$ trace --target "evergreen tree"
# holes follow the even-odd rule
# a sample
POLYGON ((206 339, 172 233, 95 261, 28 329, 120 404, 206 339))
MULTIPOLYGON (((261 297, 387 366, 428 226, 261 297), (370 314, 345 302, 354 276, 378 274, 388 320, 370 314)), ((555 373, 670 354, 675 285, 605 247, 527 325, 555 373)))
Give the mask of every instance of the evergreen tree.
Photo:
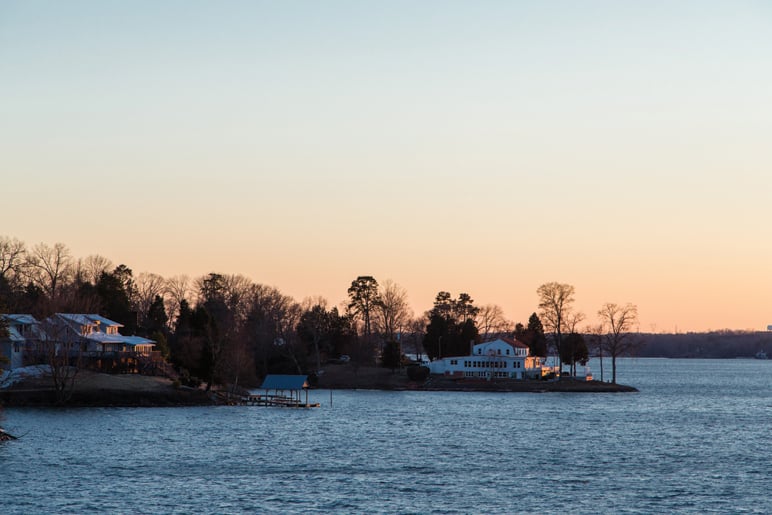
POLYGON ((393 371, 401 367, 401 348, 399 342, 392 340, 385 344, 382 359, 382 365, 387 368, 389 368, 393 371))
POLYGON ((358 356, 359 360, 366 360, 373 359, 368 354, 373 352, 371 337, 372 332, 371 321, 376 309, 382 305, 378 283, 372 276, 358 276, 351 284, 348 290, 350 300, 348 308, 351 315, 358 318, 363 322, 364 344, 364 348, 360 349, 362 355, 358 356))
POLYGON ((562 363, 570 365, 571 375, 576 375, 576 362, 585 366, 589 359, 589 352, 583 335, 575 332, 565 335, 561 351, 560 359, 562 363))
POLYGON ((528 324, 528 332, 530 336, 529 349, 531 355, 535 356, 546 357, 547 355, 547 341, 541 321, 536 313, 534 313, 529 317, 528 324))
POLYGON ((156 295, 148 310, 147 317, 147 327, 146 329, 149 334, 159 333, 166 334, 168 318, 166 312, 163 298, 159 295, 156 295))
POLYGON ((95 286, 96 293, 99 298, 101 306, 101 314, 107 318, 123 324, 125 333, 130 334, 135 334, 137 324, 136 317, 136 313, 131 311, 129 296, 126 290, 126 284, 130 282, 130 278, 131 271, 123 265, 120 266, 113 273, 103 272, 95 286))
POLYGON ((428 314, 428 323, 424 340, 424 349, 431 360, 432 359, 448 356, 468 355, 470 343, 478 340, 479 334, 474 318, 477 314, 478 308, 473 305, 473 301, 468 294, 462 293, 457 300, 453 300, 449 292, 441 291, 436 295, 434 307, 428 314))

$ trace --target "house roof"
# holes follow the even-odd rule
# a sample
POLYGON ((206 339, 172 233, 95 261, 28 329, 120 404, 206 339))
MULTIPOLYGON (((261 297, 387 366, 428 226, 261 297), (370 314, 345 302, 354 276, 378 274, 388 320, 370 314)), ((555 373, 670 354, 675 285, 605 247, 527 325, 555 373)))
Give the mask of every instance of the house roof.
POLYGON ((86 338, 101 344, 123 344, 131 346, 142 345, 152 345, 156 343, 152 340, 137 336, 126 336, 118 334, 108 334, 101 332, 96 332, 83 336, 86 338))
POLYGON ((104 330, 108 327, 114 327, 118 328, 123 327, 123 325, 97 314, 80 314, 58 313, 55 315, 74 331, 79 332, 81 326, 92 326, 98 323, 98 330, 84 335, 80 333, 79 337, 101 344, 119 344, 134 347, 138 345, 154 345, 156 341, 137 336, 127 336, 116 333, 110 334, 104 330))
POLYGON ((129 345, 135 346, 138 345, 154 345, 156 342, 153 340, 142 337, 136 336, 123 336, 124 341, 129 345))
POLYGON ((8 334, 7 338, 13 341, 24 342, 31 338, 36 339, 40 338, 41 331, 40 330, 39 323, 32 315, 26 314, 2 314, 0 317, 4 319, 8 322, 8 334), (32 332, 25 332, 23 335, 20 331, 20 326, 30 326, 32 332))
POLYGON ((501 340, 513 346, 513 347, 522 348, 529 348, 528 345, 524 344, 513 338, 503 337, 502 336, 501 340))
POLYGON ((299 390, 310 387, 309 386, 306 375, 267 375, 262 384, 260 389, 273 390, 299 390))
POLYGON ((102 326, 110 326, 123 327, 123 325, 117 322, 108 319, 97 314, 79 314, 57 313, 57 315, 71 322, 73 322, 79 325, 90 325, 98 322, 102 326))
POLYGON ((11 325, 7 328, 8 334, 7 338, 12 341, 24 342, 25 338, 20 334, 15 326, 11 325))
POLYGON ((0 317, 4 318, 10 322, 18 324, 35 324, 39 322, 31 315, 27 314, 4 314, 0 316, 0 317))

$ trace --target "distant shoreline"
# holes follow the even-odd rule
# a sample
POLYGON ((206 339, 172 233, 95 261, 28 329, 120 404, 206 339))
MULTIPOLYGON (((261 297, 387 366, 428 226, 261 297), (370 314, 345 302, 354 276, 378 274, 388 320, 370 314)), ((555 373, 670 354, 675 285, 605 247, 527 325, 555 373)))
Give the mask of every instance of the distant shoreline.
POLYGON ((500 381, 485 382, 481 381, 457 381, 441 379, 434 379, 422 384, 418 383, 400 385, 378 384, 368 384, 364 382, 359 382, 352 384, 321 384, 315 389, 345 390, 413 391, 438 392, 489 392, 512 393, 553 393, 557 392, 570 393, 624 393, 639 392, 636 388, 628 385, 607 383, 598 381, 580 381, 576 380, 546 381, 513 380, 508 382, 500 381))
POLYGON ((631 386, 594 381, 568 380, 551 381, 498 379, 490 381, 463 378, 455 379, 435 375, 424 381, 411 381, 403 370, 393 373, 388 369, 373 367, 355 367, 348 365, 333 365, 325 367, 324 373, 319 376, 317 388, 322 389, 353 390, 416 391, 501 392, 529 392, 533 393, 552 392, 596 393, 636 392, 639 390, 631 386))

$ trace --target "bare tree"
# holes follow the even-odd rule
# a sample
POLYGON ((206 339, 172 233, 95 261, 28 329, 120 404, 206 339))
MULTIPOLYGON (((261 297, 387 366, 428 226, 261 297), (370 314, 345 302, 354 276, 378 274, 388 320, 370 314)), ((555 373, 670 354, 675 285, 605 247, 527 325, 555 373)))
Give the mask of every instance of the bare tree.
POLYGON ((65 404, 71 399, 74 392, 77 377, 82 365, 82 348, 77 335, 68 329, 66 324, 62 321, 56 321, 57 314, 44 323, 44 331, 45 337, 40 340, 40 357, 49 368, 57 404, 65 404))
POLYGON ((414 318, 409 321, 407 325, 407 329, 409 336, 409 340, 405 343, 410 345, 417 360, 420 361, 425 351, 424 350, 423 343, 426 327, 426 315, 414 318))
POLYGON ((66 282, 72 272, 72 258, 69 250, 63 243, 57 243, 52 247, 40 242, 27 253, 26 268, 29 279, 46 292, 51 299, 55 299, 62 285, 66 282))
POLYGON ((503 335, 513 330, 513 324, 505 318, 502 308, 497 305, 490 304, 480 307, 475 320, 480 334, 484 342, 498 336, 503 335))
POLYGON ((10 280, 11 276, 17 275, 23 264, 26 251, 24 243, 17 239, 4 236, 0 236, 0 279, 10 280))
POLYGON ((260 368, 262 374, 267 373, 269 361, 273 355, 279 355, 292 361, 294 368, 301 374, 302 368, 300 360, 302 353, 295 331, 302 312, 302 307, 290 297, 283 294, 276 288, 254 283, 246 300, 248 311, 246 337, 250 340, 256 363, 260 368))
POLYGON ((605 343, 604 338, 605 332, 604 323, 591 325, 586 328, 585 331, 589 336, 590 342, 590 348, 594 350, 599 359, 600 379, 601 383, 604 379, 604 375, 603 360, 605 343))
POLYGON ((629 354, 637 347, 638 343, 635 339, 631 337, 630 331, 637 322, 637 308, 634 304, 628 303, 623 306, 618 305, 614 303, 607 303, 597 312, 605 327, 606 333, 605 347, 611 357, 612 363, 612 383, 616 383, 616 357, 629 354))
MULTIPOLYGON (((546 330, 552 332, 555 336, 555 344, 559 360, 561 353, 561 337, 566 327, 566 322, 571 312, 574 296, 575 289, 572 285, 556 282, 544 283, 538 288, 540 316, 546 330)), ((562 358, 560 364, 562 370, 562 358)))
POLYGON ((78 260, 76 267, 76 275, 81 281, 96 285, 103 273, 109 273, 114 267, 112 261, 105 257, 97 254, 90 255, 83 259, 78 260))
POLYGON ((328 300, 321 296, 305 297, 301 303, 302 315, 299 323, 310 337, 314 347, 316 367, 317 374, 321 367, 321 361, 320 346, 324 333, 329 329, 329 315, 327 311, 328 300))
POLYGON ((165 291, 166 295, 164 296, 165 302, 165 307, 168 317, 170 325, 176 320, 179 314, 180 305, 183 300, 190 301, 191 292, 190 289, 190 280, 188 276, 184 275, 179 275, 166 279, 165 291))
MULTIPOLYGON (((248 381, 254 378, 254 361, 253 356, 248 347, 246 335, 238 333, 227 349, 223 361, 224 368, 230 372, 231 382, 232 386, 231 393, 237 393, 241 377, 246 376, 248 381)), ((243 331, 246 329, 242 326, 239 331, 243 331)))
POLYGON ((380 303, 376 305, 376 317, 378 326, 385 340, 390 342, 397 341, 397 336, 408 323, 413 315, 408 303, 407 291, 389 278, 381 285, 380 298, 380 303))
POLYGON ((137 312, 143 325, 153 302, 157 296, 163 297, 166 287, 166 282, 162 276, 152 273, 142 272, 136 278, 134 282, 135 290, 134 305, 132 305, 132 309, 137 312))
MULTIPOLYGON (((569 334, 578 333, 578 325, 587 317, 581 312, 574 312, 568 314, 566 318, 566 329, 569 334)), ((571 338, 570 351, 571 361, 570 365, 572 367, 570 372, 572 377, 576 376, 575 346, 576 338, 571 338)))
POLYGON ((226 304, 233 314, 236 323, 240 325, 246 318, 248 313, 247 300, 252 291, 253 284, 251 280, 244 276, 239 274, 233 275, 225 275, 223 279, 223 283, 225 287, 226 300, 226 304))

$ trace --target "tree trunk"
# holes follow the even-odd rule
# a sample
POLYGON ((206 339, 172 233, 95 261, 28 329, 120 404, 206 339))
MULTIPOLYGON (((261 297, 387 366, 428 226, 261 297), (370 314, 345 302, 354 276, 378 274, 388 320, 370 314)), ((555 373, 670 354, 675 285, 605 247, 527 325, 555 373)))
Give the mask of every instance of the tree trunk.
POLYGON ((612 353, 612 383, 616 385, 616 353, 612 353))

